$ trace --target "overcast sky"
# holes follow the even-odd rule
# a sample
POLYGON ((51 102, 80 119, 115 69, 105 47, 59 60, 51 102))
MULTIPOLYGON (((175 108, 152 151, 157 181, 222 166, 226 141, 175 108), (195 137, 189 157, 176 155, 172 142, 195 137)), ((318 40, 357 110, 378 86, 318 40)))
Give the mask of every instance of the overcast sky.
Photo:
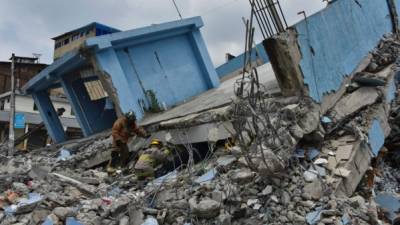
MULTIPOLYGON (((0 61, 8 60, 13 52, 20 56, 32 56, 32 53, 42 53, 41 62, 46 63, 51 63, 54 44, 50 38, 95 21, 109 25, 123 30, 127 30, 149 25, 179 19, 171 0, 13 0, 2 2, 0 9, 0 61)), ((248 0, 175 0, 184 17, 202 16, 205 23, 202 32, 213 61, 216 66, 223 63, 225 53, 239 54, 243 52, 244 40, 244 27, 241 18, 249 16, 250 10, 248 0)), ((321 0, 280 0, 283 10, 290 25, 301 19, 297 12, 304 10, 309 16, 327 5, 321 0)), ((262 40, 258 34, 257 41, 262 40)))

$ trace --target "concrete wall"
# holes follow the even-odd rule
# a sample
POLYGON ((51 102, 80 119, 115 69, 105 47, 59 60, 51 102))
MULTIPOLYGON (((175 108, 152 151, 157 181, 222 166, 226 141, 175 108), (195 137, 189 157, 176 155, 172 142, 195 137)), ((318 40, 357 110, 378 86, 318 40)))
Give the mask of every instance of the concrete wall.
POLYGON ((122 113, 133 110, 136 114, 137 118, 141 119, 144 115, 144 109, 151 105, 151 99, 146 95, 149 91, 155 94, 155 98, 161 108, 170 108, 219 85, 219 80, 212 63, 205 44, 199 29, 204 24, 199 16, 187 19, 161 24, 94 38, 87 40, 86 46, 96 48, 95 56, 99 69, 109 76, 109 85, 103 85, 107 89, 114 89, 115 93, 108 93, 122 113))
MULTIPOLYGON (((290 67, 297 67, 300 69, 298 73, 288 73, 289 70, 285 70, 280 74, 278 73, 283 71, 276 71, 278 77, 291 77, 296 76, 300 79, 293 80, 304 80, 300 86, 292 85, 285 85, 290 87, 294 86, 306 95, 310 96, 318 102, 322 102, 324 96, 335 91, 337 91, 347 76, 351 74, 374 47, 376 47, 383 35, 392 32, 393 25, 387 0, 360 0, 356 1, 346 0, 337 0, 319 12, 296 24, 292 28, 296 34, 297 46, 291 50, 297 54, 290 54, 286 57, 296 58, 297 55, 301 55, 300 61, 294 65, 290 65, 294 60, 285 60, 274 63, 274 70, 290 67)), ((288 51, 281 46, 281 49, 274 49, 274 52, 280 52, 288 51)), ((400 1, 396 0, 398 11, 400 1)), ((280 79, 289 81, 294 79, 280 79)), ((275 46, 269 47, 273 49, 275 46)))
MULTIPOLYGON (((239 74, 243 68, 244 62, 244 53, 242 53, 231 60, 217 67, 216 70, 219 77, 220 78, 231 75, 239 74)), ((257 62, 258 65, 262 65, 270 61, 267 54, 262 44, 263 43, 259 43, 253 50, 252 55, 252 62, 257 62)))
POLYGON ((368 53, 376 46, 383 35, 392 32, 392 24, 390 16, 390 12, 386 0, 358 0, 359 4, 355 1, 343 0, 338 0, 325 9, 305 20, 295 25, 298 35, 298 41, 302 55, 302 59, 300 65, 304 78, 304 82, 308 87, 310 96, 317 101, 321 101, 323 95, 336 90, 340 87, 345 76, 350 74, 368 53))
POLYGON ((203 75, 199 64, 193 52, 188 35, 182 35, 171 38, 157 41, 138 46, 127 47, 127 51, 118 49, 117 54, 122 63, 125 74, 127 74, 129 83, 141 83, 145 91, 153 91, 160 104, 165 106, 170 107, 182 102, 187 99, 197 95, 213 87, 207 81, 203 75))

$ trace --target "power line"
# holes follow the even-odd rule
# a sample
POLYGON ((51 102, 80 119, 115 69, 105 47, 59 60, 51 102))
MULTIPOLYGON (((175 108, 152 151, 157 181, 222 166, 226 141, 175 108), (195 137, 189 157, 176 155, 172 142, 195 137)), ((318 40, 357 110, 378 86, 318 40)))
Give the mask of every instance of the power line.
POLYGON ((179 9, 175 1, 176 0, 172 0, 172 1, 179 16, 181 20, 183 19, 179 9))

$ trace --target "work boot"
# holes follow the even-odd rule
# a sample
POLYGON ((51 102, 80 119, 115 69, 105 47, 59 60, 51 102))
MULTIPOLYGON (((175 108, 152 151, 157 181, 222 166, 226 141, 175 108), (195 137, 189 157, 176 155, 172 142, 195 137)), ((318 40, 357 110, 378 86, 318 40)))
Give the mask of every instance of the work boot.
POLYGON ((121 148, 120 151, 120 163, 122 164, 120 164, 122 168, 125 168, 127 165, 129 161, 129 152, 128 148, 121 148))
POLYGON ((107 166, 107 172, 109 175, 113 175, 115 174, 117 170, 119 165, 120 165, 120 161, 121 161, 119 152, 113 151, 111 153, 111 158, 107 166))

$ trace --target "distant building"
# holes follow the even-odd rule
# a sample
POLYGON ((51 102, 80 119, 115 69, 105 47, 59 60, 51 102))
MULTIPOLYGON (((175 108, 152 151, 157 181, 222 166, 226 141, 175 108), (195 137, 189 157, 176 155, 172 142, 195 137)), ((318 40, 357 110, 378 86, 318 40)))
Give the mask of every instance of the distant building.
MULTIPOLYGON (((37 125, 42 123, 42 119, 36 106, 31 96, 18 93, 15 96, 16 114, 24 119, 23 124, 18 125, 14 130, 16 139, 31 130, 37 125)), ((74 114, 69 103, 66 99, 55 97, 50 98, 55 109, 65 108, 65 111, 60 119, 62 125, 66 133, 68 138, 81 137, 81 133, 79 125, 76 121, 74 114)), ((8 139, 10 103, 10 92, 0 94, 0 141, 4 141, 8 139)), ((25 149, 45 146, 50 140, 48 137, 46 129, 41 129, 17 147, 21 149, 25 149)))
MULTIPOLYGON (((16 62, 15 71, 15 84, 16 90, 20 89, 33 77, 47 66, 46 64, 42 64, 38 62, 38 58, 32 57, 17 57, 18 61, 16 62)), ((6 93, 11 90, 11 61, 0 61, 0 94, 6 93)))
POLYGON ((95 22, 94 22, 87 25, 68 32, 58 36, 51 38, 55 41, 54 52, 54 60, 55 60, 61 57, 66 53, 78 48, 81 44, 85 42, 85 40, 91 37, 99 36, 112 33, 119 32, 120 30, 95 22))

